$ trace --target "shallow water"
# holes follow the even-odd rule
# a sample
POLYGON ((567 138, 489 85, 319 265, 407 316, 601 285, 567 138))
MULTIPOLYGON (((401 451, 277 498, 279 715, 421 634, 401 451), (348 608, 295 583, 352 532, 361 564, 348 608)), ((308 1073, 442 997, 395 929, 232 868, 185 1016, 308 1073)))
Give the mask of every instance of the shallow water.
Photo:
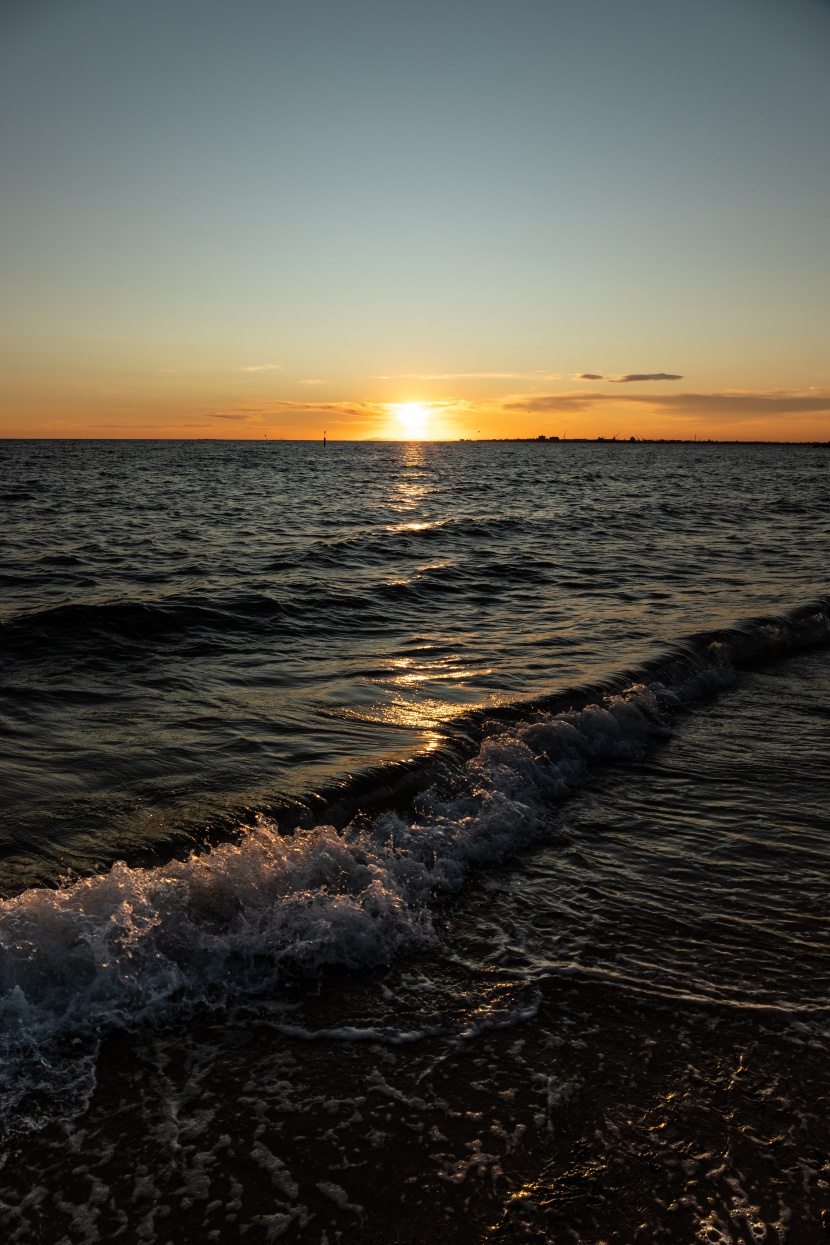
POLYGON ((815 447, 440 445, 151 445, 5 443, 1 764, 3 787, 0 931, 0 1085, 5 1143, 0 1212, 15 1240, 181 1239, 334 1241, 525 1240, 818 1242, 830 1220, 827 1114, 830 653, 825 549, 830 513, 824 451, 815 447))

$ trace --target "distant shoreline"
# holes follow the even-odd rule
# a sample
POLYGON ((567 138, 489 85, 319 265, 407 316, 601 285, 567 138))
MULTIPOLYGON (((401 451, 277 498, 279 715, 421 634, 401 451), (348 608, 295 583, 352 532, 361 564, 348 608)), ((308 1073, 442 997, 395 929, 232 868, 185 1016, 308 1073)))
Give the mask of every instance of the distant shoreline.
MULTIPOLYGON (((807 441, 673 438, 663 437, 594 437, 562 437, 541 435, 534 437, 471 438, 431 439, 374 437, 337 440, 328 437, 327 446, 353 444, 439 444, 446 445, 469 444, 528 444, 549 445, 600 444, 610 446, 625 446, 634 444, 663 445, 719 446, 726 445, 758 445, 830 448, 830 441, 811 440, 807 441)), ((6 442, 125 443, 172 443, 261 444, 266 441, 270 444, 323 444, 321 437, 292 438, 270 437, 223 438, 217 437, 76 437, 0 436, 0 444, 6 442)))
POLYGON ((514 443, 553 444, 601 444, 608 445, 655 444, 720 445, 785 445, 830 448, 830 441, 815 441, 748 440, 734 439, 727 440, 655 437, 650 438, 642 437, 619 438, 615 437, 598 437, 592 438, 582 437, 562 438, 554 436, 539 436, 535 437, 489 438, 460 438, 463 443, 514 443))

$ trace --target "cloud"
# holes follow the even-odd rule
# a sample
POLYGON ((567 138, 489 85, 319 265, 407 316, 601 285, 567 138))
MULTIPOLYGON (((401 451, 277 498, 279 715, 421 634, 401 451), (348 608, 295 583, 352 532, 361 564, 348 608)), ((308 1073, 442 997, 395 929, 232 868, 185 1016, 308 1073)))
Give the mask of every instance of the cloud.
POLYGON ((360 418, 375 417, 381 414, 388 415, 388 408, 387 404, 351 402, 319 402, 282 399, 276 399, 254 404, 250 403, 239 404, 226 410, 210 412, 213 417, 241 420, 269 417, 286 413, 312 413, 342 415, 360 418))
POLYGON ((541 395, 537 394, 517 395, 503 403, 503 409, 538 413, 583 411, 598 407, 636 405, 658 414, 697 417, 704 416, 725 422, 756 419, 771 416, 808 414, 830 412, 830 392, 750 391, 725 391, 704 393, 644 394, 623 394, 588 392, 541 395))
POLYGON ((663 373, 654 373, 650 374, 627 374, 605 378, 612 383, 624 383, 648 381, 674 381, 683 379, 682 375, 663 373))
POLYGON ((386 376, 373 377, 373 379, 403 379, 436 380, 487 379, 518 379, 541 380, 557 380, 561 378, 561 374, 553 374, 540 370, 531 372, 476 372, 425 374, 396 374, 392 377, 386 376))
POLYGON ((297 381, 296 384, 307 385, 318 385, 326 383, 325 380, 317 378, 311 378, 309 379, 302 379, 297 381))
POLYGON ((600 380, 610 383, 620 383, 666 381, 674 381, 683 379, 683 375, 664 373, 647 373, 622 374, 615 376, 605 376, 601 374, 582 373, 576 375, 573 379, 595 381, 600 380))
POLYGON ((274 370, 284 370, 282 366, 269 363, 267 364, 243 366, 235 369, 250 373, 274 370))

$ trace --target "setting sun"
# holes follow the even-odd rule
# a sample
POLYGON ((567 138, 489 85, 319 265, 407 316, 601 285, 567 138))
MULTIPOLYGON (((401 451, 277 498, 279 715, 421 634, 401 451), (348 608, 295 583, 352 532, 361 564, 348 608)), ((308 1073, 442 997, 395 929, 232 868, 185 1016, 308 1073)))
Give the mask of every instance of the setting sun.
POLYGON ((395 409, 398 419, 403 425, 409 438, 416 439, 422 436, 429 416, 429 412, 424 407, 417 403, 398 404, 395 409))

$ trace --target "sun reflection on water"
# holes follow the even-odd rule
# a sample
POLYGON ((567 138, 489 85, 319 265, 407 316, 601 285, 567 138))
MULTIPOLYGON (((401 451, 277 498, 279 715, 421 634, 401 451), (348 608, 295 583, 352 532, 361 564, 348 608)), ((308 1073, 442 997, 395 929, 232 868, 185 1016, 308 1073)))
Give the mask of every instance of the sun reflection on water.
POLYGON ((480 703, 480 694, 469 685, 471 679, 492 673, 489 668, 475 668, 453 656, 430 657, 426 655, 422 660, 409 657, 392 658, 388 673, 372 680, 382 693, 373 703, 345 708, 339 711, 338 716, 418 733, 418 751, 433 751, 446 736, 441 728, 480 703))
MULTIPOLYGON (((389 497, 389 505, 394 510, 410 510, 419 505, 428 494, 429 490, 427 484, 428 473, 424 473, 392 479, 389 497)), ((425 467, 425 451, 423 445, 416 443, 410 443, 406 447, 400 466, 405 471, 417 471, 425 467)))
POLYGON ((390 532, 411 531, 420 531, 427 530, 443 526, 446 521, 436 521, 432 522, 422 521, 414 521, 387 525, 386 530, 390 532))
MULTIPOLYGON (((423 644, 407 645, 395 656, 388 654, 380 671, 375 670, 363 686, 366 697, 334 711, 335 715, 366 723, 390 727, 410 735, 409 746, 422 753, 435 750, 446 736, 446 725, 482 702, 479 680, 492 674, 491 666, 477 665, 475 654, 448 651, 445 642, 423 644)), ((387 533, 421 533, 453 522, 447 515, 435 519, 430 515, 429 500, 437 487, 424 444, 412 441, 401 447, 386 487, 386 505, 390 511, 402 513, 400 521, 386 524, 387 533)), ((447 572, 455 564, 452 558, 420 561, 401 575, 399 565, 382 577, 384 587, 399 588, 412 585, 432 572, 447 572)))

